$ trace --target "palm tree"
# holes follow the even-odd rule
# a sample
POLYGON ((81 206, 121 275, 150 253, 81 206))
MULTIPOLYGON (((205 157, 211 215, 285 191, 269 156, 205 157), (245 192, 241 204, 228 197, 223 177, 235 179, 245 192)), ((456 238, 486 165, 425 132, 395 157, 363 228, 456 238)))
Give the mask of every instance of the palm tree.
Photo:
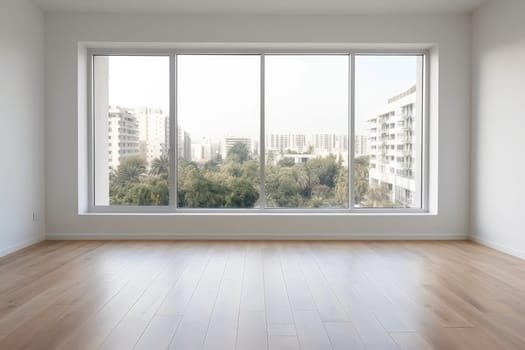
POLYGON ((161 158, 155 158, 152 162, 151 164, 150 175, 167 175, 169 171, 169 160, 167 155, 163 155, 159 157, 161 158))
POLYGON ((137 156, 129 157, 122 160, 117 170, 114 178, 117 185, 125 185, 131 183, 135 183, 139 182, 146 173, 147 169, 147 164, 144 158, 137 156))

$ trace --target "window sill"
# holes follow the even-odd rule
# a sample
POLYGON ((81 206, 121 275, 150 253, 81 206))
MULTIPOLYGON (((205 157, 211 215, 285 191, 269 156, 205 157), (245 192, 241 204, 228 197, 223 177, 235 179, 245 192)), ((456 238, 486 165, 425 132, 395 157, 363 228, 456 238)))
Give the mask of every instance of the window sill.
POLYGON ((78 216, 142 216, 146 217, 151 216, 171 216, 176 217, 207 216, 255 216, 266 216, 270 217, 275 216, 331 216, 342 217, 340 216, 359 217, 364 217, 368 216, 379 217, 409 217, 432 216, 437 216, 439 213, 424 211, 407 211, 391 212, 381 211, 363 211, 341 212, 320 212, 316 211, 308 212, 248 212, 232 211, 228 212, 222 211, 194 211, 172 212, 101 212, 79 212, 78 216))

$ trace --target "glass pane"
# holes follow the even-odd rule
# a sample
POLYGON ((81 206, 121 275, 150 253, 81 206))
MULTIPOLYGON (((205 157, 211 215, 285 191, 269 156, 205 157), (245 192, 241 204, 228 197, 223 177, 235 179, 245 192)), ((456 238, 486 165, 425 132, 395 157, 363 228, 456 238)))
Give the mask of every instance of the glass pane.
POLYGON ((179 55, 177 62, 178 86, 177 90, 178 122, 178 207, 183 208, 251 208, 259 206, 260 178, 259 163, 260 103, 260 55, 179 55))
POLYGON ((348 113, 349 57, 345 55, 267 55, 265 63, 265 116, 266 134, 265 147, 266 163, 265 178, 266 206, 270 208, 348 208, 348 113))
POLYGON ((137 56, 95 56, 93 64, 94 157, 94 182, 95 206, 119 205, 130 206, 165 206, 169 204, 169 57, 137 56))
POLYGON ((365 208, 422 208, 421 170, 422 158, 422 134, 423 56, 355 56, 355 137, 354 190, 356 207, 365 208))

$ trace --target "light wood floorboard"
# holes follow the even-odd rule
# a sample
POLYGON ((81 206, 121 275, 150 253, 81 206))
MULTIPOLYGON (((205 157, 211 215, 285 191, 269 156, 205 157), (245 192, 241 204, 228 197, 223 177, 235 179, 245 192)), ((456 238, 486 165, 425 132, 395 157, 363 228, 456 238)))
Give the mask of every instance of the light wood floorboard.
POLYGON ((57 241, 42 243, 0 259, 0 349, 88 349, 273 350, 300 350, 387 349, 410 350, 525 349, 525 262, 471 242, 378 242, 152 241, 57 241))

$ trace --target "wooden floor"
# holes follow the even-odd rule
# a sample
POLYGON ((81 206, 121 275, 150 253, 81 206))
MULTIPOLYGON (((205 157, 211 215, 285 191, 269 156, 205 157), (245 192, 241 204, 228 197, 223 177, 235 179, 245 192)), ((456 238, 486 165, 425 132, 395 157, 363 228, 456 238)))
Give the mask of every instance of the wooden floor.
POLYGON ((146 242, 46 242, 0 260, 0 349, 185 349, 307 350, 388 349, 525 349, 525 262, 469 242, 146 242))

